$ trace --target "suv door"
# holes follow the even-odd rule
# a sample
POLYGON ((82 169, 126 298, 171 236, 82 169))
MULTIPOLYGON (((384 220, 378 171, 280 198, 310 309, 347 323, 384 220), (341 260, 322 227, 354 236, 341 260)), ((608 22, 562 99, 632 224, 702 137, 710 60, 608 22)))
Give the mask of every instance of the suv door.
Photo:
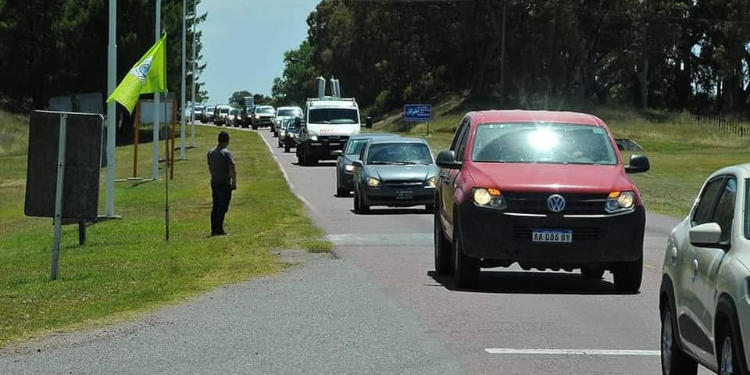
MULTIPOLYGON (((723 256, 723 250, 694 247, 686 237, 682 246, 681 274, 677 302, 678 325, 682 339, 687 342, 690 351, 703 361, 710 363, 714 362, 713 347, 710 334, 712 323, 706 324, 712 314, 707 308, 708 304, 713 306, 713 297, 710 297, 710 301, 702 301, 706 294, 704 282, 707 282, 705 275, 701 277, 701 272, 707 273, 705 269, 701 271, 701 265, 709 266, 711 254, 717 251, 723 256)), ((709 181, 701 193, 700 199, 691 217, 690 227, 713 222, 718 202, 723 194, 724 187, 727 180, 725 176, 719 176, 709 181)), ((684 234, 688 237, 688 233, 684 234)))
MULTIPOLYGON (((441 168, 439 176, 440 183, 439 192, 441 199, 442 208, 440 211, 443 224, 443 228, 445 228, 447 237, 452 239, 453 231, 454 203, 453 198, 455 190, 455 181, 460 171, 456 169, 451 169, 441 168)), ((450 150, 454 151, 456 160, 463 161, 463 152, 465 149, 471 122, 470 118, 466 117, 461 122, 457 130, 451 145, 450 150)))

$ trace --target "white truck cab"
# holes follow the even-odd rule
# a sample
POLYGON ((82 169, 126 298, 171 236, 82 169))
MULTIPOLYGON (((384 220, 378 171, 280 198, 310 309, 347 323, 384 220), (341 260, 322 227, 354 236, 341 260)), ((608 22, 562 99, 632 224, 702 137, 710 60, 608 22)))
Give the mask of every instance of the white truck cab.
POLYGON ((355 98, 325 97, 307 99, 305 109, 305 120, 302 124, 299 135, 299 141, 296 151, 299 164, 304 165, 314 164, 319 160, 329 160, 337 158, 332 154, 337 150, 342 150, 349 137, 360 133, 361 125, 359 109, 355 98))

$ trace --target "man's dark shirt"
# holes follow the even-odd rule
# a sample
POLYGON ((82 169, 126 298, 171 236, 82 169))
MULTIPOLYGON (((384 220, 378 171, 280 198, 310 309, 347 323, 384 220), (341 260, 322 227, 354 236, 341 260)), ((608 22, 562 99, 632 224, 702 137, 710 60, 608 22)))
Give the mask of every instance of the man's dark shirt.
POLYGON ((228 149, 215 147, 207 153, 207 159, 211 176, 211 185, 230 185, 231 181, 230 176, 230 167, 228 166, 235 164, 232 154, 228 149))

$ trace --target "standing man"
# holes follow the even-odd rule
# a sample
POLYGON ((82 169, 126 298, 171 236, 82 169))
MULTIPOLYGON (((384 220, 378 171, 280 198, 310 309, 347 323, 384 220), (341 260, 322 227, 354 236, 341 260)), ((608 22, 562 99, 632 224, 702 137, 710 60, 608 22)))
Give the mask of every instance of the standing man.
POLYGON ((211 184, 213 204, 211 215, 211 236, 222 235, 226 234, 223 227, 224 219, 230 203, 232 190, 236 190, 236 175, 235 164, 232 154, 227 148, 229 141, 229 134, 225 131, 221 131, 218 136, 218 145, 212 149, 207 154, 207 160, 211 177, 211 184))

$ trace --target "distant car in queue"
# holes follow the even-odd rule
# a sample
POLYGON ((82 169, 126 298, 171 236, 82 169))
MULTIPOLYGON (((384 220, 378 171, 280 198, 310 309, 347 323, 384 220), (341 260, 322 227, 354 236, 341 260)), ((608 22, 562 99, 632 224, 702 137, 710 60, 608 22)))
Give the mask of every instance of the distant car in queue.
POLYGON ((287 118, 282 121, 281 126, 279 133, 279 147, 284 147, 284 151, 289 152, 292 147, 297 147, 297 143, 299 142, 299 126, 300 118, 287 118))
POLYGON ((274 107, 265 105, 259 105, 254 108, 254 113, 251 119, 252 128, 255 130, 262 126, 271 126, 273 122, 275 115, 275 111, 274 107))
POLYGON ((279 134, 279 128, 283 119, 289 118, 302 117, 303 113, 301 108, 297 106, 284 106, 276 109, 276 115, 271 125, 271 130, 276 138, 279 134))
POLYGON ((202 114, 201 118, 201 122, 206 123, 208 123, 214 121, 214 116, 215 106, 208 106, 202 114))
POLYGON ((359 213, 367 213, 372 206, 404 207, 420 205, 425 205, 428 211, 434 210, 435 190, 438 171, 428 144, 423 139, 414 138, 379 137, 368 140, 360 154, 359 160, 353 161, 354 169, 353 182, 354 200, 354 212, 359 213))
POLYGON ((340 197, 349 196, 353 188, 353 179, 354 171, 353 160, 359 160, 360 151, 370 139, 384 137, 398 137, 398 134, 386 133, 361 133, 350 137, 342 151, 333 151, 338 154, 336 165, 336 195, 340 197))
POLYGON ((226 119, 226 125, 229 126, 235 127, 240 125, 240 112, 241 110, 237 108, 231 108, 229 112, 226 119))

